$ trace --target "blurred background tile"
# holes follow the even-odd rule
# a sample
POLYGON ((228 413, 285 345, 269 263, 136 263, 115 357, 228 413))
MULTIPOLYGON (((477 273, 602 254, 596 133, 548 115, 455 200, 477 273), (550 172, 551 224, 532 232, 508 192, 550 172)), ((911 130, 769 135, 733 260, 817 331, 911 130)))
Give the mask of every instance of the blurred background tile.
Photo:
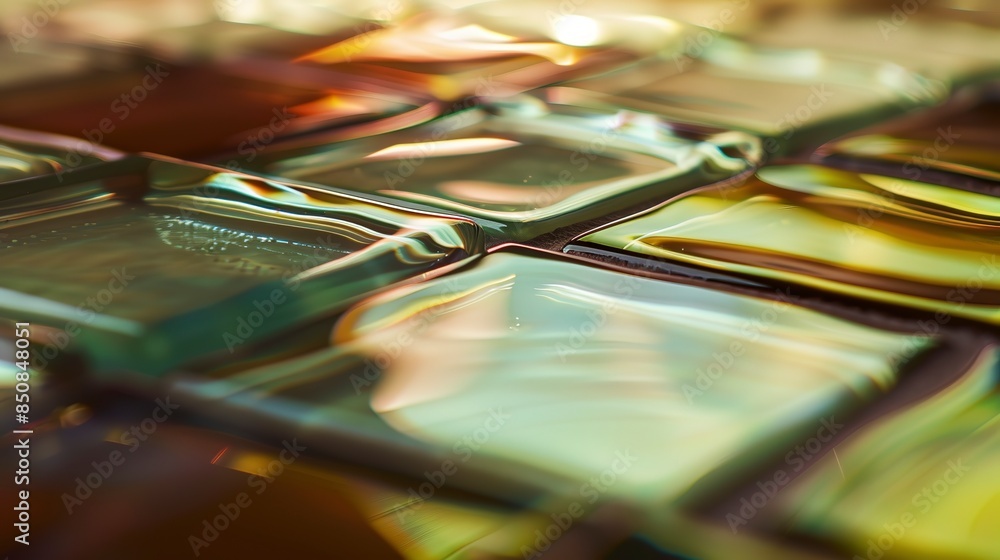
POLYGON ((580 242, 768 280, 777 286, 793 284, 842 295, 915 308, 934 315, 934 324, 945 324, 956 316, 996 323, 1000 317, 996 296, 998 273, 994 257, 999 243, 994 231, 999 200, 989 195, 878 175, 845 171, 813 165, 786 165, 761 168, 753 179, 740 186, 702 189, 683 195, 652 211, 582 236, 580 242))

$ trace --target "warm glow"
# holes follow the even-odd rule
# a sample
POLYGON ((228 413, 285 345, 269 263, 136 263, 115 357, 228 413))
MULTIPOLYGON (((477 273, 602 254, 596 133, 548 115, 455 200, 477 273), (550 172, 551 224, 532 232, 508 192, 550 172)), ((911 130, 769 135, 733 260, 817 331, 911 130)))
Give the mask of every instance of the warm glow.
POLYGON ((573 15, 558 18, 554 23, 555 39, 560 42, 567 45, 584 47, 598 44, 601 34, 598 22, 588 17, 573 15))
POLYGON ((432 142, 397 144, 368 155, 364 159, 404 159, 413 158, 451 156, 490 152, 507 149, 520 144, 516 141, 497 138, 462 138, 464 139, 447 140, 432 142))

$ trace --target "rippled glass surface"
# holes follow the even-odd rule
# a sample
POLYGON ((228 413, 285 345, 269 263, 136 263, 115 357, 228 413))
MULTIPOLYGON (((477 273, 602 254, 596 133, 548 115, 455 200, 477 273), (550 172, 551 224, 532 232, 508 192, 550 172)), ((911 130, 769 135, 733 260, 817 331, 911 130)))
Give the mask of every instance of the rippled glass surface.
POLYGON ((1000 147, 996 132, 1000 124, 1000 105, 993 91, 978 99, 958 99, 951 106, 936 112, 918 114, 898 122, 892 122, 834 142, 822 147, 818 153, 830 157, 871 160, 891 165, 901 177, 919 180, 927 170, 947 172, 1000 182, 1000 163, 996 155, 1000 147))
POLYGON ((648 115, 626 111, 592 110, 543 101, 539 97, 523 96, 508 102, 494 100, 416 127, 362 139, 267 152, 252 164, 253 169, 270 175, 383 196, 476 218, 489 232, 503 239, 528 239, 571 224, 695 187, 730 178, 748 170, 760 154, 759 144, 751 137, 737 133, 685 129, 648 115))
POLYGON ((997 95, 1000 72, 1000 3, 986 0, 0 0, 0 399, 3 475, 17 490, 0 560, 334 558, 371 560, 988 559, 999 557, 995 422, 1000 290, 996 260, 1000 189, 997 95))
POLYGON ((864 557, 921 559, 942 558, 985 559, 1000 556, 1000 546, 995 529, 1000 521, 1000 483, 995 472, 1000 460, 1000 432, 996 430, 1000 416, 1000 395, 998 391, 998 354, 995 346, 985 350, 965 377, 928 399, 867 426, 838 447, 837 458, 827 456, 796 489, 785 495, 778 517, 798 531, 828 539, 849 554, 864 557))
POLYGON ((3 193, 3 224, 0 228, 2 305, 5 314, 63 331, 57 354, 66 346, 85 353, 97 370, 132 369, 148 373, 162 372, 195 355, 229 349, 309 318, 331 313, 363 293, 470 256, 482 246, 478 230, 469 222, 425 216, 351 198, 242 176, 207 167, 188 166, 164 161, 130 159, 103 180, 64 181, 25 193, 10 189, 3 193))
POLYGON ((738 187, 698 190, 674 200, 656 210, 583 236, 579 241, 633 253, 817 288, 836 293, 934 311, 939 323, 946 323, 952 316, 975 318, 994 323, 1000 321, 997 294, 1000 282, 995 256, 999 244, 994 231, 1000 206, 993 196, 878 175, 849 172, 809 165, 765 167, 753 179, 738 187))
POLYGON ((61 177, 64 172, 77 167, 83 167, 106 161, 122 158, 123 154, 101 146, 89 145, 86 150, 76 150, 87 143, 81 140, 0 126, 0 183, 56 174, 61 177))
POLYGON ((692 27, 658 14, 665 11, 659 2, 599 3, 576 3, 567 8, 556 2, 513 1, 472 3, 462 6, 432 8, 395 26, 390 26, 341 41, 305 56, 304 60, 332 66, 344 72, 368 75, 405 90, 417 90, 443 100, 451 101, 474 95, 506 95, 585 75, 665 49, 676 50, 692 27))
POLYGON ((779 155, 813 143, 818 138, 831 138, 880 118, 898 115, 909 109, 942 100, 947 89, 893 63, 861 60, 812 49, 771 49, 740 42, 723 34, 705 32, 702 43, 688 42, 684 50, 663 52, 660 56, 595 77, 567 83, 565 97, 579 103, 628 107, 686 121, 751 132, 767 138, 763 147, 769 155, 779 155))
POLYGON ((711 473, 731 475, 759 464, 837 418, 842 419, 895 385, 900 368, 929 345, 931 339, 883 330, 801 307, 781 293, 773 301, 638 277, 527 252, 505 251, 487 256, 465 271, 370 298, 344 314, 334 332, 335 347, 296 358, 173 378, 174 394, 184 401, 246 423, 276 426, 309 426, 311 437, 341 454, 368 462, 396 453, 396 469, 421 469, 420 457, 453 461, 460 466, 450 484, 475 484, 494 493, 509 491, 480 482, 485 472, 505 471, 507 481, 580 500, 588 511, 597 501, 620 500, 654 509, 675 502, 711 473), (587 480, 613 467, 615 482, 589 486, 587 480))

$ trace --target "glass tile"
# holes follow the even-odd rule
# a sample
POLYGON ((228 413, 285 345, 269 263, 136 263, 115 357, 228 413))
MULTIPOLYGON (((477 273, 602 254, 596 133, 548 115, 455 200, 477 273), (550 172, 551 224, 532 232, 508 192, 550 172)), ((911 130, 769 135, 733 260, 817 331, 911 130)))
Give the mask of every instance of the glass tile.
POLYGON ((764 279, 781 284, 796 284, 847 296, 912 307, 935 313, 936 322, 947 323, 953 315, 996 323, 1000 320, 1000 271, 995 260, 999 241, 995 233, 1000 199, 983 194, 873 174, 858 173, 811 165, 763 167, 754 178, 740 186, 697 190, 673 200, 655 210, 582 236, 578 242, 764 279))
POLYGON ((157 375, 190 358, 215 351, 233 351, 246 342, 337 311, 366 292, 427 273, 440 266, 460 262, 481 251, 482 237, 471 222, 420 214, 345 196, 238 175, 213 168, 137 157, 107 165, 102 178, 74 181, 79 175, 66 174, 66 181, 23 192, 10 188, 2 193, 0 285, 2 315, 61 330, 61 337, 35 354, 50 360, 66 347, 85 354, 90 365, 103 374, 119 368, 157 375))

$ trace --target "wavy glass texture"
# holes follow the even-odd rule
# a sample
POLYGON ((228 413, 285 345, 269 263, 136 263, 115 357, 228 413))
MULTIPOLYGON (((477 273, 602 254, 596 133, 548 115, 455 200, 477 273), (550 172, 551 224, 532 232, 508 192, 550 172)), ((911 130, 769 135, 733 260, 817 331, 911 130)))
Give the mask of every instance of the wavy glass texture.
POLYGON ((919 180, 928 169, 994 181, 1000 181, 1000 162, 997 157, 1000 146, 996 131, 1000 126, 1000 103, 997 98, 1000 92, 992 91, 975 100, 960 100, 947 110, 915 115, 897 122, 891 122, 836 141, 821 147, 817 152, 821 156, 871 160, 891 166, 904 178, 919 180))
POLYGON ((886 331, 800 307, 786 299, 768 300, 641 278, 561 260, 501 251, 489 255, 464 271, 367 299, 344 314, 334 332, 334 348, 301 357, 172 378, 173 394, 186 403, 245 424, 292 427, 307 426, 314 440, 362 462, 396 455, 395 467, 420 469, 412 454, 454 459, 467 479, 451 478, 449 483, 507 495, 502 486, 481 482, 487 474, 504 472, 505 481, 579 500, 589 510, 597 501, 622 500, 652 510, 673 504, 708 475, 738 476, 819 429, 824 418, 842 418, 891 389, 903 364, 932 344, 932 339, 886 331), (583 483, 615 465, 615 484, 599 491, 583 483), (364 447, 379 441, 384 443, 376 453, 364 447))
POLYGON ((708 40, 671 52, 597 76, 563 84, 563 98, 572 103, 621 107, 653 113, 670 119, 749 132, 765 138, 764 149, 770 155, 780 155, 834 138, 878 119, 883 119, 943 100, 948 91, 946 87, 890 62, 861 60, 829 52, 806 48, 784 49, 765 48, 706 30, 708 40))
POLYGON ((0 555, 14 559, 343 558, 367 560, 748 559, 787 560, 994 560, 1000 557, 1000 278, 1000 139, 1000 0, 0 0, 0 186, 0 410, 9 445, 30 438, 30 458, 5 444, 0 463, 30 462, 30 547, 9 538, 0 555), (243 492, 253 504, 229 513, 243 492))
POLYGON ((371 394, 371 408, 395 429, 419 439, 447 446, 474 429, 486 411, 501 407, 509 412, 511 422, 493 436, 487 454, 510 457, 580 479, 604 469, 618 451, 629 450, 639 458, 612 493, 652 502, 674 499, 711 470, 753 460, 790 443, 771 431, 779 426, 796 435, 815 430, 824 415, 843 413, 887 390, 895 383, 898 358, 890 359, 907 345, 923 347, 928 340, 882 331, 788 304, 675 284, 535 257, 499 253, 488 256, 471 270, 369 300, 348 311, 335 329, 334 341, 359 343, 372 355, 409 334, 415 343, 383 370, 371 394), (714 365, 725 373, 704 390, 704 378, 714 365), (757 330, 753 321, 758 318, 768 327, 757 330), (683 458, 675 454, 677 446, 688 450, 683 458))
POLYGON ((82 140, 22 130, 0 126, 0 183, 55 174, 61 177, 64 172, 79 167, 83 167, 120 158, 124 155, 114 150, 90 144, 82 140), (80 146, 85 146, 87 150, 80 150, 80 146))
POLYGON ((577 3, 570 10, 558 2, 516 1, 480 2, 460 6, 432 8, 399 23, 343 40, 299 59, 331 66, 343 72, 368 75, 403 90, 420 92, 445 101, 456 101, 472 95, 508 95, 597 72, 665 50, 672 52, 682 47, 682 40, 698 28, 671 18, 684 11, 651 1, 577 3))
POLYGON ((996 465, 1000 463, 1000 401, 997 347, 993 346, 981 354, 975 366, 959 381, 926 400, 869 425, 838 446, 837 458, 826 457, 794 488, 783 494, 775 516, 796 531, 828 539, 849 553, 871 557, 918 559, 952 558, 965 560, 997 558, 1000 553, 1000 542, 996 538, 996 528, 1000 521, 1000 480, 996 475, 996 465))
MULTIPOLYGON (((39 152, 37 148, 33 150, 24 146, 16 146, 8 142, 2 142, 0 146, 0 183, 17 180, 60 173, 64 169, 65 161, 39 152)), ((90 160, 92 162, 101 160, 90 160)))
POLYGON ((251 165, 254 171, 354 192, 373 194, 471 217, 500 239, 526 240, 562 227, 696 187, 734 177, 749 170, 759 156, 760 147, 753 138, 741 134, 676 127, 656 117, 631 112, 582 109, 523 95, 506 102, 496 100, 416 127, 360 139, 266 152, 251 165))
POLYGON ((4 212, 0 238, 6 256, 0 264, 3 315, 56 329, 102 373, 126 368, 157 375, 196 355, 233 348, 293 324, 337 311, 364 293, 469 257, 481 249, 481 232, 470 222, 423 215, 379 204, 230 173, 217 169, 133 158, 100 179, 53 183, 42 189, 3 192, 4 212))
POLYGON ((1000 240, 995 232, 1000 211, 999 199, 982 194, 884 176, 849 172, 811 165, 764 167, 746 185, 730 188, 700 189, 675 199, 653 211, 582 236, 579 241, 636 254, 655 257, 853 296, 935 312, 937 321, 945 323, 953 316, 1000 323, 1000 277, 995 259, 1000 240))

